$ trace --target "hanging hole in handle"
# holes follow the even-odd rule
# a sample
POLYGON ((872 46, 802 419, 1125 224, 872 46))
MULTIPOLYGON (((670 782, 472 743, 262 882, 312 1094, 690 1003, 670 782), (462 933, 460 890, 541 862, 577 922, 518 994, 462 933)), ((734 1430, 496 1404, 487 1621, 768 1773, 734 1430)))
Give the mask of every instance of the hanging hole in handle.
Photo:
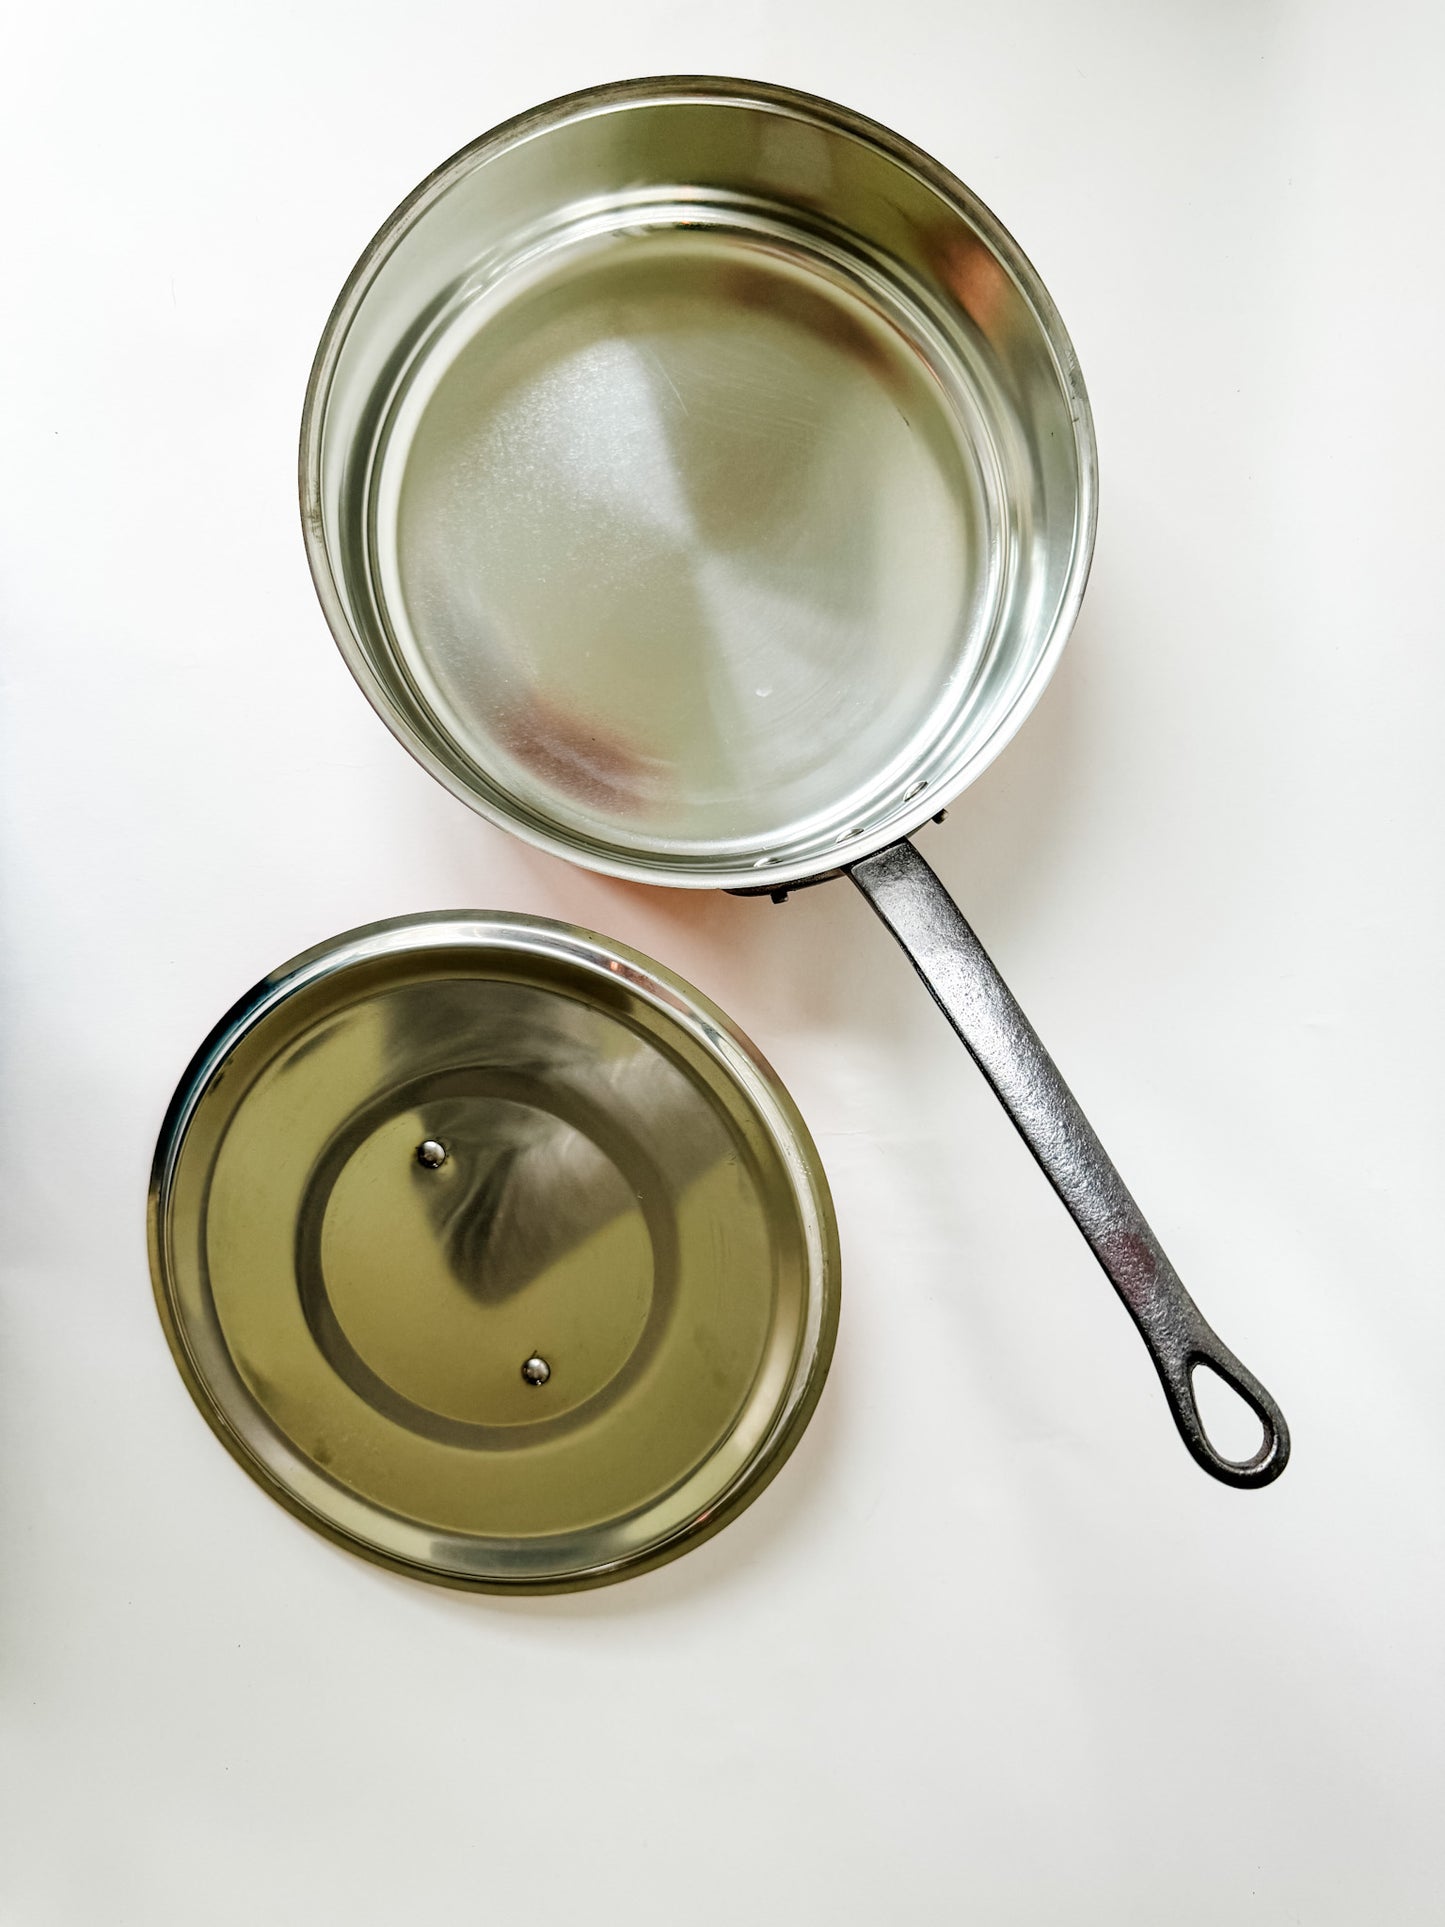
POLYGON ((1266 1443, 1266 1431, 1263 1421, 1250 1403, 1206 1359, 1198 1359, 1190 1366, 1190 1389, 1208 1443, 1225 1461, 1237 1466, 1249 1465, 1263 1450, 1266 1443))

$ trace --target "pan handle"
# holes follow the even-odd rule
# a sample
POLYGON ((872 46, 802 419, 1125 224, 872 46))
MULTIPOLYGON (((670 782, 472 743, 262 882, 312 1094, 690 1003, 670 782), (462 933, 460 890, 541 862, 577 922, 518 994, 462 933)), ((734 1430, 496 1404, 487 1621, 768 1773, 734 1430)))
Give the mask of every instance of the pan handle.
POLYGON ((1195 1461, 1218 1480, 1243 1489, 1264 1486, 1280 1475, 1290 1454, 1288 1427, 1274 1399, 1212 1331, 1178 1277, 1058 1070, 965 919, 925 860, 906 839, 848 866, 848 874, 898 941, 980 1068, 1082 1233, 1139 1329, 1159 1375, 1177 1428, 1195 1461), (1262 1423, 1262 1443, 1252 1456, 1239 1462, 1222 1457, 1206 1435, 1196 1398, 1193 1375, 1200 1366, 1212 1370, 1244 1400, 1262 1423))

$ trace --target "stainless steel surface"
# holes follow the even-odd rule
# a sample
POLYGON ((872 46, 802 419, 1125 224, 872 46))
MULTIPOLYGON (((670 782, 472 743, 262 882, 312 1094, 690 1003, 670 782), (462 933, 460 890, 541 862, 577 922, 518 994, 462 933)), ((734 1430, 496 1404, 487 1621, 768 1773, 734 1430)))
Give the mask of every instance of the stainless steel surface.
POLYGON ((1085 586, 1095 527, 1096 459, 1089 408, 1073 350, 1039 278, 999 222, 946 170, 886 130, 826 102, 750 82, 674 79, 621 83, 550 104, 465 148, 403 204, 366 251, 327 323, 305 403, 301 452, 302 517, 317 592, 348 663, 389 726, 457 796, 538 845, 622 877, 774 894, 849 868, 886 916, 1011 1109, 1140 1324, 1195 1460, 1234 1485, 1263 1485, 1284 1467, 1288 1438, 1274 1403, 1204 1326, 1031 1031, 930 873, 895 847, 979 774, 1027 716, 1063 647, 1085 586), (1200 1426, 1191 1372, 1208 1363, 1252 1403, 1267 1431, 1257 1459, 1237 1466, 1213 1451, 1200 1426), (986 990, 1002 1020, 979 1033, 968 1014, 986 990))
POLYGON ((176 1359, 209 1422, 246 1469, 296 1514, 358 1552, 424 1578, 497 1590, 554 1590, 616 1579, 684 1551, 747 1505, 786 1457, 818 1399, 838 1316, 836 1231, 825 1180, 805 1128, 773 1074, 713 1005, 637 954, 561 924, 480 914, 423 917, 358 930, 285 965, 226 1016, 186 1072, 162 1131, 152 1179, 150 1229, 156 1295, 176 1359))
POLYGON ((885 130, 828 102, 744 82, 689 79, 623 83, 552 104, 484 138, 446 164, 388 222, 362 259, 327 326, 308 394, 302 440, 303 519, 318 592, 344 654, 385 721, 458 796, 537 843, 610 873, 690 885, 784 884, 891 840, 933 816, 1012 736, 1043 686, 1081 595, 1093 539, 1095 454, 1087 402, 1070 345, 1039 279, 991 213, 935 162, 885 130))
POLYGON ((1289 1457, 1289 1433, 1282 1414, 1270 1394, 1214 1333, 1190 1297, 1052 1060, 973 932, 930 867, 905 840, 850 866, 853 880, 913 961, 920 976, 965 1044, 1081 1231, 1138 1327, 1155 1364, 1180 1435, 1199 1465, 1223 1481, 1240 1487, 1265 1486, 1281 1473, 1289 1457), (1204 1432, 1193 1377, 1201 1367, 1217 1373, 1253 1410, 1263 1426, 1259 1448, 1243 1462, 1226 1459, 1204 1432))

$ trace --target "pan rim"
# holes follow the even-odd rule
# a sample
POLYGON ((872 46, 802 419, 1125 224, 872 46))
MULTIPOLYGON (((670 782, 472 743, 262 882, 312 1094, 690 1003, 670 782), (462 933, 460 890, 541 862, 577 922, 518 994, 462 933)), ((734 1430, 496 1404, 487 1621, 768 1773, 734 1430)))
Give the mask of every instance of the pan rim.
POLYGON ((713 102, 754 108, 813 123, 863 142, 954 206, 982 238, 1032 310, 1069 407, 1078 480, 1072 552, 1051 624, 1030 673, 961 766, 886 820, 849 841, 845 858, 850 865, 912 834, 955 800, 1007 747, 1043 696, 1077 618, 1089 576, 1097 528, 1098 458, 1092 411, 1074 347, 1042 278, 1006 227, 974 191, 923 149, 872 118, 826 98, 777 84, 724 76, 687 74, 635 77, 575 90, 526 110, 474 138, 442 162, 397 205, 362 251, 331 308, 311 366, 302 411, 298 466, 301 520, 308 565, 323 613, 342 658, 373 709, 414 760, 471 810, 538 849, 615 879, 677 888, 768 891, 816 880, 838 866, 813 854, 701 870, 662 851, 644 854, 596 849, 582 839, 542 824, 485 795, 425 741, 370 663, 347 615, 324 532, 320 458, 330 387, 349 329, 374 278, 401 239, 455 180, 493 156, 567 123, 634 106, 713 102))

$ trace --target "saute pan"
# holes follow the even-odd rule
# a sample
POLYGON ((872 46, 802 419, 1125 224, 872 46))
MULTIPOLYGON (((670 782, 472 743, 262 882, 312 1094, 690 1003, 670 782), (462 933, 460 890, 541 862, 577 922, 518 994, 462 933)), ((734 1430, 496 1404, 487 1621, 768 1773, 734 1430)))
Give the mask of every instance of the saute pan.
POLYGON ((825 101, 751 82, 691 78, 630 81, 574 95, 513 120, 446 161, 389 219, 363 254, 327 323, 306 396, 301 445, 302 514, 315 586, 344 656, 375 708, 423 766, 480 813, 542 848, 617 878, 772 895, 846 875, 893 933, 1011 1115, 1141 1332, 1186 1446, 1203 1469, 1235 1487, 1264 1486, 1285 1467, 1289 1438, 1279 1407, 1197 1310, 1040 1041, 911 837, 980 774, 1020 728, 1057 662, 1083 595, 1096 524, 1096 451, 1089 407, 1074 352, 1040 278, 995 216, 935 161, 882 127, 825 101), (1213 1370, 1254 1409, 1263 1438, 1249 1459, 1227 1460, 1207 1438, 1194 1392, 1197 1369, 1213 1370))

